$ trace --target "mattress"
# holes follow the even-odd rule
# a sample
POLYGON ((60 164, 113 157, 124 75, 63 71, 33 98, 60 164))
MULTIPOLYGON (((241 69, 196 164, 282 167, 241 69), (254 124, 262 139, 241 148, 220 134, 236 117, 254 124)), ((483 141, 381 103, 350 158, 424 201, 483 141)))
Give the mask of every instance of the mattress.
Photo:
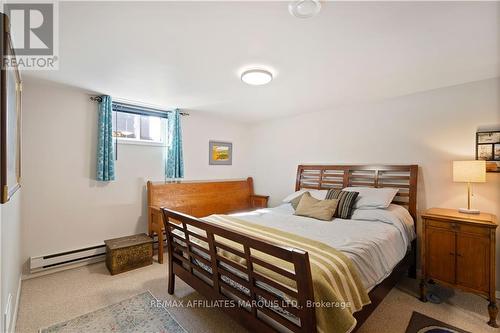
POLYGON ((294 215, 294 210, 289 203, 274 208, 270 208, 232 215, 248 222, 268 226, 324 243, 341 251, 351 259, 358 271, 363 284, 368 291, 384 280, 405 256, 415 235, 413 224, 413 220, 408 212, 404 207, 392 204, 386 209, 355 210, 351 219, 347 220, 337 218, 332 221, 322 221, 311 218, 294 215))

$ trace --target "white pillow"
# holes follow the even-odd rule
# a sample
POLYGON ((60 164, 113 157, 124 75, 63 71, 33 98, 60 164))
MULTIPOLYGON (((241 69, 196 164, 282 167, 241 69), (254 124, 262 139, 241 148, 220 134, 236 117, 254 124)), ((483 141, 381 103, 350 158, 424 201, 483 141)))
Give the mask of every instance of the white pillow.
POLYGON ((355 209, 364 209, 383 208, 387 208, 391 203, 399 190, 398 188, 379 188, 357 187, 347 187, 342 190, 348 191, 352 191, 360 193, 359 194, 355 203, 353 207, 355 209))
POLYGON ((294 199, 306 192, 309 192, 313 198, 315 198, 319 200, 325 200, 328 190, 320 190, 302 189, 291 194, 284 198, 283 201, 284 203, 288 203, 292 201, 294 199))

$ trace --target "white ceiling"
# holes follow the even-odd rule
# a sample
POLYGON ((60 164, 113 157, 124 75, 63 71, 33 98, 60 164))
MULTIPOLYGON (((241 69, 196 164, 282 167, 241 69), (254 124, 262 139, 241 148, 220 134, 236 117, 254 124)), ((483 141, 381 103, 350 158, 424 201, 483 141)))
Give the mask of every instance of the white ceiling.
POLYGON ((178 107, 189 110, 214 113, 248 122, 312 111, 331 110, 342 105, 386 98, 500 76, 500 3, 390 2, 326 2, 319 16, 309 19, 300 19, 290 16, 285 2, 114 2, 60 3, 60 71, 26 72, 23 76, 35 76, 130 100, 169 107, 178 107), (267 86, 254 87, 241 83, 238 72, 250 65, 265 65, 275 72, 275 80, 267 86))

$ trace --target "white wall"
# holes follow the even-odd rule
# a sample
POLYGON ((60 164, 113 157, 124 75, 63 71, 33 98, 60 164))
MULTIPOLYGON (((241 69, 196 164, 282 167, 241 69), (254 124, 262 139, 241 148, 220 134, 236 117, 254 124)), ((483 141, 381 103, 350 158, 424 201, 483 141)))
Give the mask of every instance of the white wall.
MULTIPOLYGON (((377 103, 321 112, 310 113, 260 124, 253 129, 253 147, 258 147, 253 152, 255 186, 258 193, 271 195, 271 204, 276 204, 287 194, 294 190, 297 164, 317 163, 334 164, 369 164, 373 163, 392 164, 419 164, 421 168, 419 176, 418 201, 419 210, 435 206, 455 208, 466 205, 466 185, 452 182, 452 160, 474 159, 476 130, 479 126, 500 124, 500 79, 493 79, 473 83, 415 94, 377 103)), ((476 184, 473 205, 481 210, 494 213, 500 217, 500 174, 488 173, 486 184, 476 184)), ((497 246, 497 266, 500 272, 500 241, 497 246)), ((497 278, 500 287, 500 273, 497 278)), ((497 234, 500 238, 500 229, 497 234)))
POLYGON ((0 248, 1 257, 0 262, 1 306, 0 332, 2 331, 4 323, 4 315, 7 305, 8 295, 12 295, 10 326, 10 330, 13 328, 16 302, 18 295, 19 280, 22 272, 21 241, 21 210, 22 190, 18 190, 12 197, 10 201, 0 206, 0 248))
MULTIPOLYGON (((147 231, 145 181, 164 179, 163 147, 131 145, 118 145, 117 180, 108 184, 95 181, 97 115, 97 105, 89 100, 89 95, 83 90, 32 79, 24 83, 23 112, 23 196, 22 200, 23 222, 23 259, 33 256, 54 253, 102 243, 105 239, 147 231)), ((245 152, 248 146, 248 130, 240 124, 192 112, 190 116, 182 118, 184 135, 185 176, 189 179, 243 178, 249 176, 248 160, 245 152), (233 141, 234 153, 233 166, 208 166, 208 143, 209 139, 233 141)))

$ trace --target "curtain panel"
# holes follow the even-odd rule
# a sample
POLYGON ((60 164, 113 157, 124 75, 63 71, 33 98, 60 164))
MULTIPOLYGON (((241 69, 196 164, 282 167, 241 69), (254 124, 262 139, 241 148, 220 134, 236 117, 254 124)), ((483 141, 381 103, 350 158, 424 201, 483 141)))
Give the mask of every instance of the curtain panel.
POLYGON ((101 102, 99 102, 98 111, 99 115, 98 122, 98 135, 97 158, 97 168, 96 179, 99 181, 110 181, 115 180, 115 166, 113 142, 112 131, 112 98, 105 95, 101 97, 101 102))
POLYGON ((182 141, 182 131, 180 121, 181 116, 180 111, 177 109, 169 113, 168 120, 168 141, 166 158, 165 173, 166 178, 170 179, 183 178, 184 176, 183 152, 182 141))

